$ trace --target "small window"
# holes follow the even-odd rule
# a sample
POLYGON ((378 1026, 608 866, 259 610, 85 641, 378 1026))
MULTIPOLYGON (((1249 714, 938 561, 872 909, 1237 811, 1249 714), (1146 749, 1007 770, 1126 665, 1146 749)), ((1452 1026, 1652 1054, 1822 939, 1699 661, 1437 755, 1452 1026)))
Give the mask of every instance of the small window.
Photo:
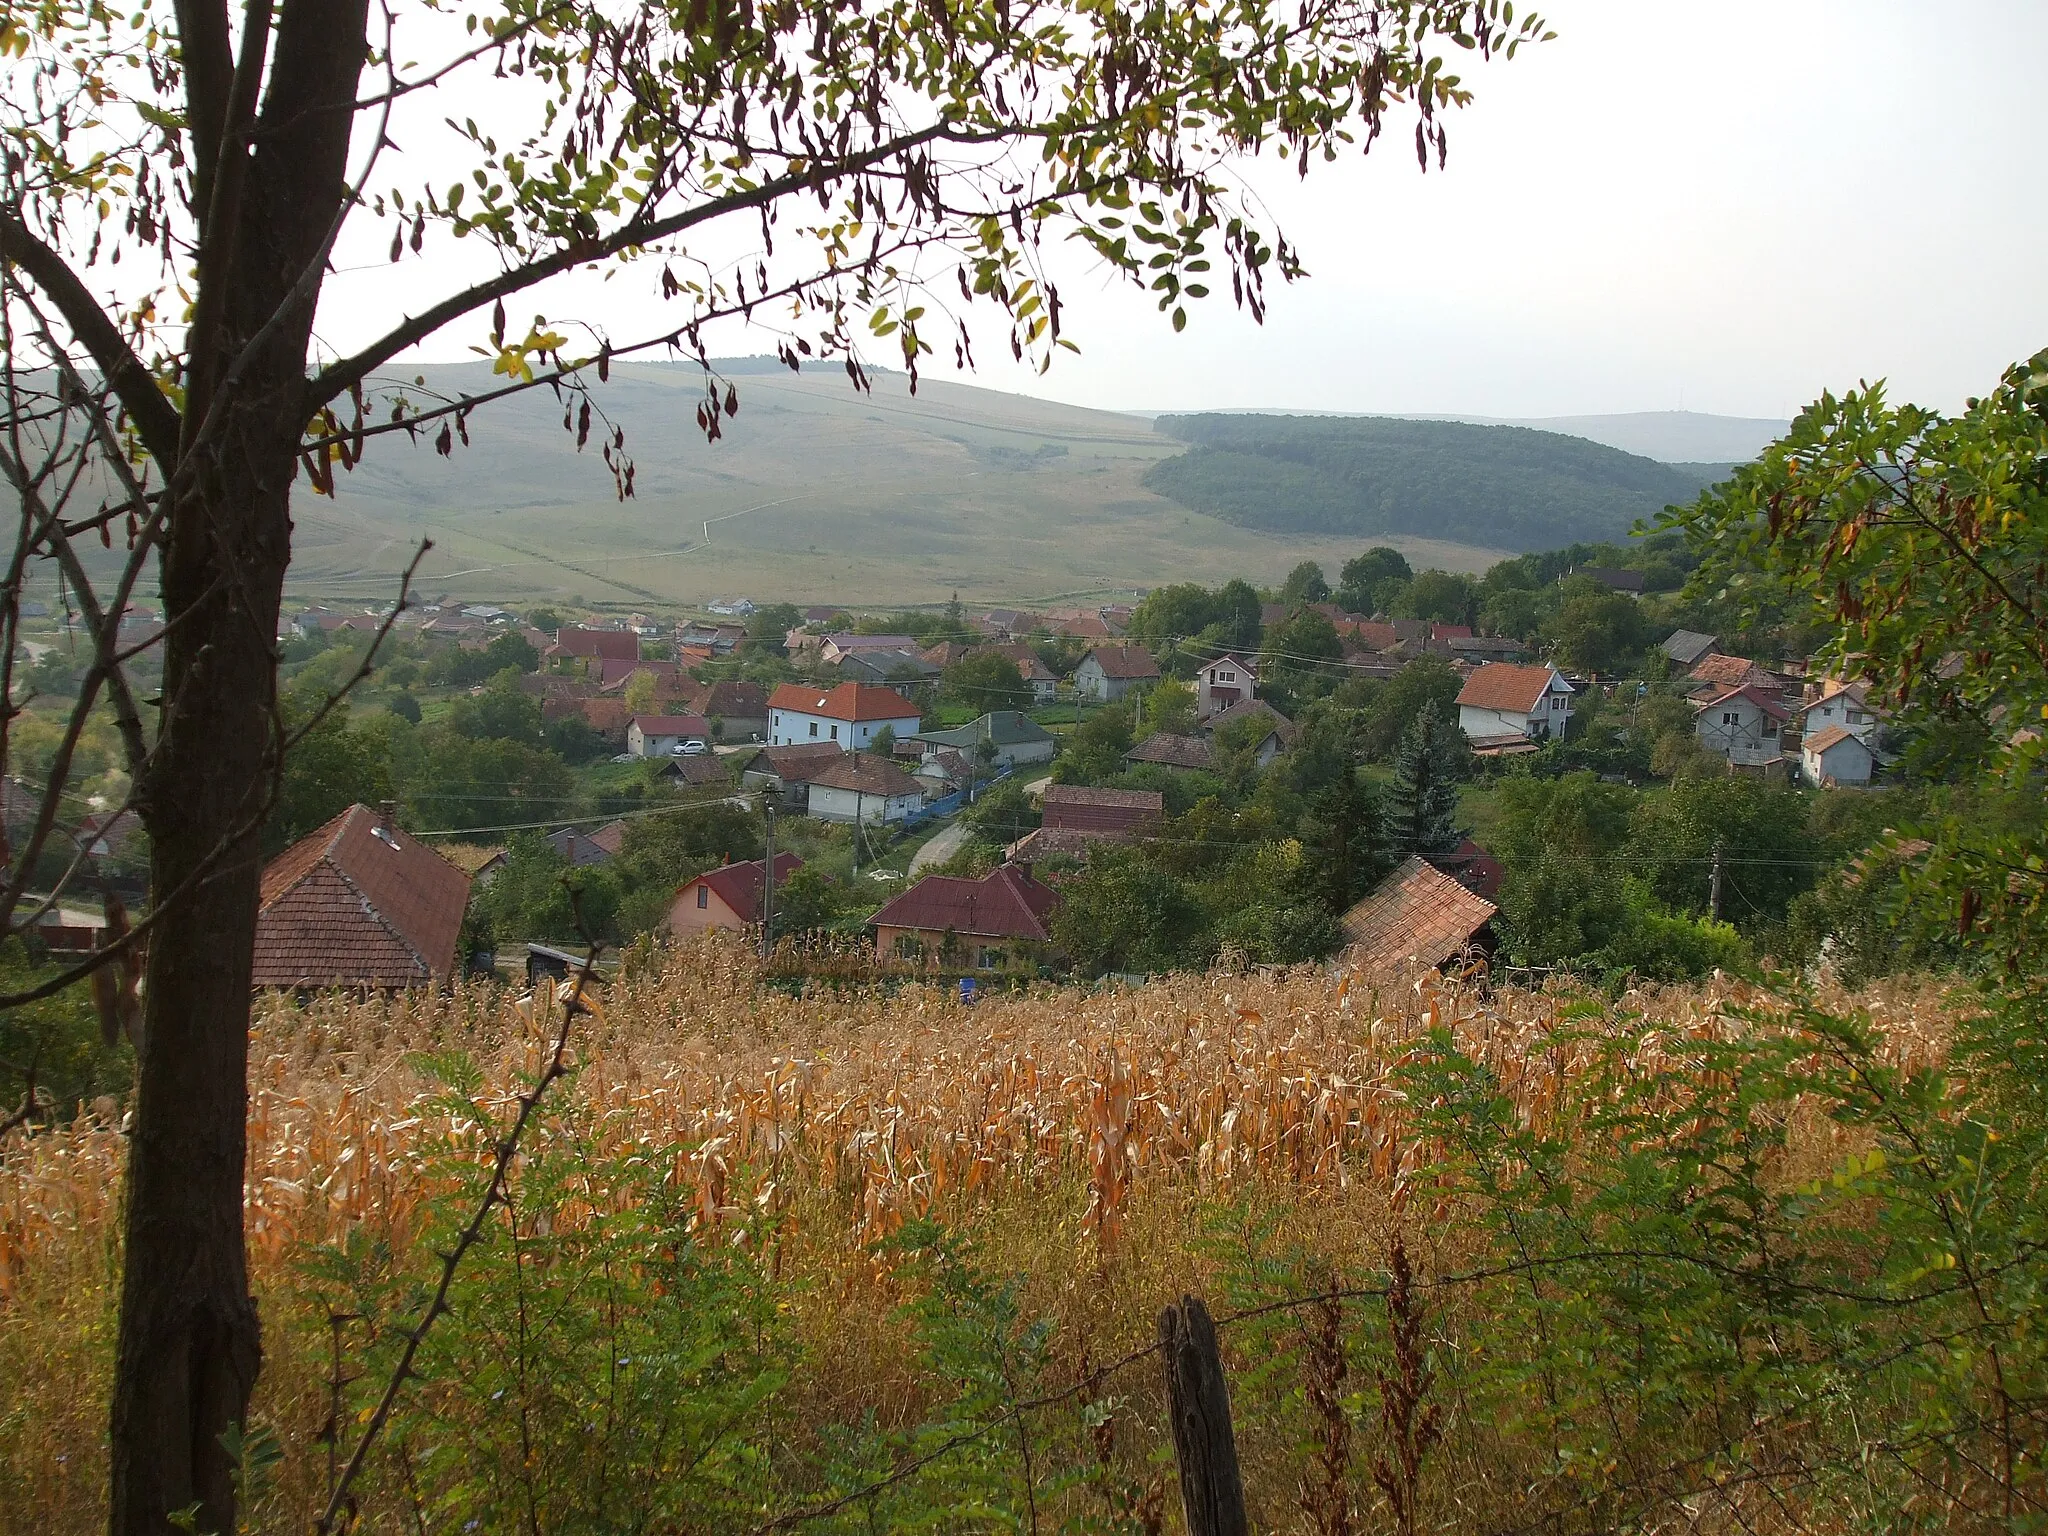
POLYGON ((831 739, 835 740, 839 740, 839 726, 835 723, 831 728, 831 739))
POLYGON ((696 904, 699 909, 708 909, 708 888, 700 885, 696 892, 696 904))
POLYGON ((809 735, 815 738, 818 734, 818 726, 816 721, 811 721, 809 728, 809 735))
POLYGON ((1739 725, 1740 721, 1739 714, 1732 712, 1724 712, 1722 716, 1722 725, 1731 726, 1739 725))

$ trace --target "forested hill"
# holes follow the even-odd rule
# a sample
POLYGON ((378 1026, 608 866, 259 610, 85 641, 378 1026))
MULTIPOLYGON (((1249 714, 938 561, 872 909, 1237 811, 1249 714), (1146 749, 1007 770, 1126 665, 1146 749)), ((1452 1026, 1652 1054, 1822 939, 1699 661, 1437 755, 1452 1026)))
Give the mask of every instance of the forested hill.
POLYGON ((1273 533, 1414 534, 1523 552, 1622 536, 1636 520, 1691 498, 1726 471, 1722 465, 1668 465, 1579 438, 1526 428, 1404 419, 1207 414, 1158 417, 1156 430, 1194 445, 1189 452, 1157 462, 1144 476, 1145 486, 1194 510, 1273 533))

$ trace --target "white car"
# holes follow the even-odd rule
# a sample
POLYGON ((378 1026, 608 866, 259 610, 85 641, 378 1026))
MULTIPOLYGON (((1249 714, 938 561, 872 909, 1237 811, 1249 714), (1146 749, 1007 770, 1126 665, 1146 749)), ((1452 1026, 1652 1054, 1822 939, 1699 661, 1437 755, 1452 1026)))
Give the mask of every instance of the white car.
POLYGON ((704 740, 692 738, 681 742, 676 749, 678 754, 684 756, 694 756, 703 755, 708 749, 704 740))

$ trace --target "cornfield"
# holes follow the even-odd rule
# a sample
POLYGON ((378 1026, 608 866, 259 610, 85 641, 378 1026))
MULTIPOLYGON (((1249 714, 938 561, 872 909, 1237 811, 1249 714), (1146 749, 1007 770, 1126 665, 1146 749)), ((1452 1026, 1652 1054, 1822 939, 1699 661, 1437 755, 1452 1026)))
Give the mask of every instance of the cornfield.
MULTIPOLYGON (((854 1324, 866 1291, 901 1295, 884 1253, 905 1224, 933 1221, 984 1233, 993 1265, 1026 1274, 1034 1301, 1055 1317, 1087 1320, 1085 1348, 1106 1355, 1146 1338, 1151 1311, 1210 1270, 1191 1212, 1204 1203, 1281 1212, 1333 1262, 1373 1260, 1394 1227, 1416 1226, 1435 1266, 1454 1264, 1467 1241, 1449 1207, 1409 1208, 1444 1149, 1419 1130, 1398 1071, 1431 1031, 1445 1031, 1490 1072, 1520 1125, 1541 1132, 1597 1055, 1598 1018, 1637 1012, 1655 1027, 1630 1037, 1631 1065, 1648 1079, 1743 1031, 1760 995, 1738 982, 1629 994, 1610 1010, 1564 990, 1488 992, 1455 977, 1369 978, 1339 969, 1173 976, 1133 990, 1034 989, 963 1002, 939 988, 778 991, 743 945, 713 936, 629 968, 576 1027, 574 1068, 522 1158, 574 1140, 587 1167, 641 1166, 682 1203, 698 1241, 819 1282, 798 1302, 845 1344, 842 1378, 807 1385, 824 1413, 890 1402, 910 1412, 920 1391, 907 1367, 888 1365, 887 1323, 854 1324), (1584 1046, 1559 1045, 1560 1021, 1579 1013, 1595 1023, 1584 1046)), ((433 1062, 462 1051, 482 1066, 481 1103, 502 1113, 546 1058, 558 1001, 546 985, 524 998, 488 986, 370 1001, 264 999, 252 1031, 247 1234, 270 1333, 263 1402, 292 1459, 310 1464, 325 1362, 275 1321, 308 1254, 372 1236, 403 1257, 427 1229, 434 1200, 449 1193, 449 1145, 487 1157, 489 1130, 449 1111, 433 1062)), ((0 1366, 18 1373, 0 1424, 0 1484, 36 1491, 39 1519, 0 1510, 0 1529, 86 1529, 93 1524, 123 1148, 120 1105, 103 1101, 71 1124, 15 1140, 0 1163, 0 1366)), ((1862 993, 1891 1059, 1906 1066, 1939 1060, 1949 1026, 1941 993, 1923 983, 1862 993)), ((556 1226, 581 1224, 644 1196, 590 1174, 550 1215, 556 1226)), ((1840 1155, 1843 1131, 1816 1116, 1791 1155, 1821 1168, 1840 1155)))

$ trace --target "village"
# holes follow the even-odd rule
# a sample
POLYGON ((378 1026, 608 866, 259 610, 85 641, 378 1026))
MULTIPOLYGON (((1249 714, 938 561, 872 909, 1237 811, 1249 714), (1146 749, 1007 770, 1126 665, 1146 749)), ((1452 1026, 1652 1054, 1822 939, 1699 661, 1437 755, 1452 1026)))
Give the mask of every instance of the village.
MULTIPOLYGON (((1082 608, 906 611, 722 601, 687 617, 537 613, 446 600, 382 612, 311 606, 292 613, 280 641, 311 684, 343 657, 375 655, 351 731, 444 724, 484 745, 567 764, 538 789, 512 773, 470 798, 418 787, 335 802, 349 776, 322 784, 265 873, 256 970, 259 988, 438 986, 462 975, 563 976, 593 950, 673 942, 705 929, 742 930, 796 975, 857 956, 871 973, 959 977, 968 988, 1062 975, 1136 975, 1227 958, 1282 964, 1344 949, 1379 963, 1572 962, 1521 942, 1497 957, 1518 861, 1488 842, 1515 784, 1590 778, 1606 793, 1721 777, 1778 798, 1868 791, 1891 777, 1903 749, 1865 688, 1790 653, 1751 657, 1706 630, 1660 624, 1675 600, 1644 591, 1645 570, 1589 563, 1599 550, 1523 559, 1514 585, 1414 571, 1380 548, 1353 561, 1334 588, 1319 570, 1295 571, 1284 590, 1174 588, 1082 608), (1394 615, 1447 583, 1461 621, 1394 615), (1589 609, 1623 633, 1602 652, 1569 631, 1589 609), (1535 592, 1551 613, 1515 635, 1497 621, 1535 592), (1168 896, 1165 916, 1127 889, 1140 873, 1168 896), (1221 912, 1203 883, 1233 886, 1221 912)), ((1665 902, 1659 917, 1725 924, 1718 849, 1692 910, 1665 902)), ((93 920, 78 913, 48 925, 52 945, 90 943, 93 920)))

